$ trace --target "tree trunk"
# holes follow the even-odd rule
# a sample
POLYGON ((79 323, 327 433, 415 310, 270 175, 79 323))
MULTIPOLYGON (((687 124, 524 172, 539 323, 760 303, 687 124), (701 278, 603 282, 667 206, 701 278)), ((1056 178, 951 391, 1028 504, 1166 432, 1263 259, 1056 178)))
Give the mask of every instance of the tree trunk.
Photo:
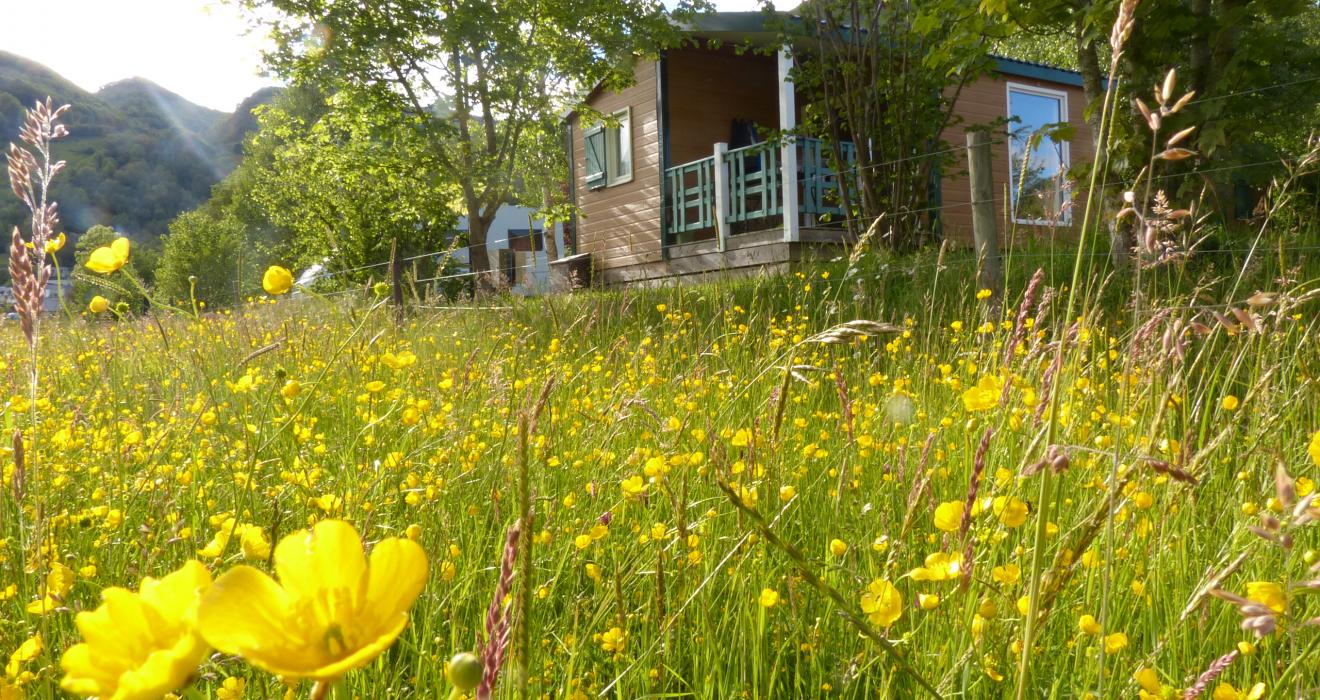
MULTIPOLYGON (((1087 104, 1093 108, 1088 110, 1087 121, 1091 131, 1095 155, 1092 162, 1092 167, 1099 170, 1099 182, 1105 182, 1105 174, 1108 168, 1108 150, 1105 143, 1108 139, 1102 131, 1103 110, 1098 107, 1103 104, 1106 93, 1106 80, 1112 81, 1113 76, 1103 76, 1099 61, 1097 46, 1093 38, 1089 37, 1085 30, 1083 13, 1078 13, 1075 31, 1079 69, 1082 74, 1084 94, 1087 104)), ((1127 270, 1133 248, 1128 229, 1124 222, 1116 221, 1112 217, 1104 216, 1108 221, 1108 229, 1111 261, 1116 270, 1127 270)), ((1104 213, 1106 204, 1103 192, 1096 202, 1104 213)))
POLYGON ((542 236, 548 262, 553 262, 559 259, 558 241, 555 229, 555 223, 549 219, 547 214, 550 210, 551 204, 551 192, 548 184, 543 189, 543 232, 542 236))
MULTIPOLYGON (((1100 67, 1097 47, 1093 38, 1087 37, 1082 14, 1078 13, 1077 25, 1075 31, 1078 65, 1083 81, 1084 97, 1088 106, 1101 105, 1105 95, 1105 80, 1100 67)), ((1086 118, 1091 131, 1097 157, 1102 153, 1101 140, 1103 136, 1100 131, 1102 113, 1100 109, 1090 109, 1086 118)))
POLYGON ((493 216, 481 211, 480 205, 469 198, 468 205, 468 231, 469 235, 468 256, 469 265, 474 277, 474 290, 478 295, 493 291, 498 287, 492 277, 487 243, 488 233, 493 216))

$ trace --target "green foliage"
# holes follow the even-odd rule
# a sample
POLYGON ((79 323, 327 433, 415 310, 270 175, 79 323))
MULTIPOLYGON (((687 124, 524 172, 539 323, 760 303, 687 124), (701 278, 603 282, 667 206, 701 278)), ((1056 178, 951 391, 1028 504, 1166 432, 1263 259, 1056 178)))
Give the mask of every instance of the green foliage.
POLYGON ((352 101, 350 94, 337 95, 334 108, 318 117, 310 113, 309 105, 277 105, 265 111, 260 118, 262 126, 249 148, 261 158, 243 173, 251 178, 243 190, 273 224, 288 231, 291 237, 279 248, 280 262, 291 269, 324 262, 329 271, 352 271, 337 278, 347 283, 382 277, 383 268, 357 269, 388 261, 392 242, 397 239, 401 258, 442 249, 455 225, 455 186, 442 176, 442 169, 414 118, 387 115, 352 101))
POLYGON ((163 240, 163 253, 156 274, 155 294, 181 308, 191 308, 191 302, 198 302, 208 309, 239 303, 246 296, 260 292, 264 259, 250 243, 244 226, 231 211, 217 213, 212 209, 204 208, 181 215, 170 224, 170 232, 163 240))
MULTIPOLYGON (((486 269, 486 232, 500 205, 511 200, 518 188, 520 166, 541 162, 548 177, 560 167, 547 153, 558 153, 560 142, 545 135, 558 132, 555 116, 597 82, 617 87, 633 80, 628 59, 638 52, 653 53, 661 46, 678 41, 681 34, 661 4, 616 0, 514 0, 496 5, 480 0, 405 0, 382 6, 346 0, 244 0, 244 4, 269 23, 278 48, 269 56, 272 67, 292 83, 318 85, 346 100, 334 104, 378 124, 395 119, 403 120, 427 145, 429 164, 458 188, 472 238, 474 263, 481 272, 486 269)), ((706 3, 682 1, 680 13, 706 3)))
POLYGON ((1034 33, 1024 28, 1020 29, 992 42, 990 50, 993 54, 1017 60, 1038 63, 1071 70, 1078 70, 1077 52, 1070 37, 1057 33, 1034 33))
MULTIPOLYGON (((1310 0, 1173 0, 1141 3, 1137 8, 1135 30, 1126 46, 1114 78, 1139 95, 1148 96, 1150 86, 1161 83, 1169 68, 1179 69, 1179 89, 1195 91, 1197 97, 1180 115, 1163 126, 1166 135, 1188 126, 1197 126, 1195 137, 1182 144, 1197 151, 1202 160, 1183 161, 1182 172, 1205 167, 1205 159, 1214 159, 1216 172, 1209 177, 1223 203, 1231 202, 1230 184, 1236 182, 1261 186, 1280 171, 1273 160, 1304 151, 1305 140, 1320 118, 1315 79, 1320 77, 1320 5, 1310 0)), ((1016 0, 1006 3, 999 14, 1021 32, 1002 42, 1011 54, 1029 58, 1074 55, 1071 64, 1083 72, 1091 122, 1095 126, 1111 54, 1107 39, 1119 5, 1115 0, 1016 0)), ((1131 176, 1149 160, 1149 133, 1136 108, 1125 101, 1113 132, 1117 142, 1108 161, 1116 176, 1131 176)), ((1199 177, 1186 179, 1187 188, 1199 189, 1206 181, 1199 177)))

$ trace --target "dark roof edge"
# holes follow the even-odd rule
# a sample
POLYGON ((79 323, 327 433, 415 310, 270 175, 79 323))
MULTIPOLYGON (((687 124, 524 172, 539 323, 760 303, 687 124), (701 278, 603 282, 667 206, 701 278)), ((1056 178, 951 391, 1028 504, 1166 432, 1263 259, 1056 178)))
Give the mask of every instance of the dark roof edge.
MULTIPOLYGON (((767 13, 763 11, 743 11, 741 12, 724 12, 704 13, 696 16, 693 22, 682 27, 687 33, 752 33, 766 31, 767 13)), ((774 14, 784 18, 791 18, 790 14, 783 12, 775 12, 774 14)))
POLYGON ((1001 74, 1056 83, 1076 87, 1083 87, 1083 79, 1079 72, 1037 63, 993 55, 991 57, 995 71, 1001 74))

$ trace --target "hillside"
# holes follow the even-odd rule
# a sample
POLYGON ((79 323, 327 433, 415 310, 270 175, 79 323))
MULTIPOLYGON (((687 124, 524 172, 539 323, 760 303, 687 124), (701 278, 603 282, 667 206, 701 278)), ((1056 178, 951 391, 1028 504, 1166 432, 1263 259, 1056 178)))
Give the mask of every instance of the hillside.
MULTIPOLYGON (((73 105, 66 119, 71 135, 57 144, 56 154, 70 163, 56 183, 53 194, 61 206, 68 231, 77 233, 95 224, 108 224, 139 239, 152 239, 166 232, 167 224, 179 213, 197 206, 209 197, 211 187, 236 165, 244 135, 256 126, 250 110, 272 99, 278 89, 264 89, 243 101, 232 114, 201 107, 168 90, 139 77, 111 83, 95 93, 85 91, 44 66, 0 50, 0 145, 16 140, 25 107, 49 95, 59 102, 73 105)), ((0 222, 7 226, 27 216, 7 186, 0 193, 0 222)))

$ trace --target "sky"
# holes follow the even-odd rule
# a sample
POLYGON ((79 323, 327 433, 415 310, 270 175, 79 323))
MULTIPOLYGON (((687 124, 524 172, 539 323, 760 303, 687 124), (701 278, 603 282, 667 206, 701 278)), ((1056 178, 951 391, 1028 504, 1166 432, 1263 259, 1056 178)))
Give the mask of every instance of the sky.
MULTIPOLYGON (((7 28, 0 48, 43 64, 84 89, 94 91, 111 82, 134 77, 143 77, 194 102, 229 113, 246 97, 261 87, 278 84, 276 79, 261 76, 261 53, 269 41, 262 33, 249 32, 239 8, 219 0, 0 0, 7 28), (55 41, 39 30, 15 30, 51 26, 55 41)), ((758 10, 757 0, 715 0, 720 11, 758 10)))

